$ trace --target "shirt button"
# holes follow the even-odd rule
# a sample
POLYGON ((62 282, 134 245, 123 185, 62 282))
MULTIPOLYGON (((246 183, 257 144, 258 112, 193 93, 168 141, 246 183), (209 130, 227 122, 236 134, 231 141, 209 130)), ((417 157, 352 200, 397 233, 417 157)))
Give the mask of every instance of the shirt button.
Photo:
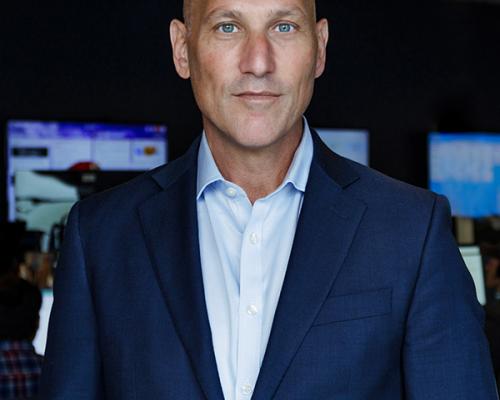
POLYGON ((229 197, 234 198, 237 194, 237 190, 232 187, 230 187, 226 189, 226 195, 229 197))
POLYGON ((249 305, 246 310, 248 315, 253 316, 257 315, 258 311, 258 308, 254 305, 249 305))
POLYGON ((255 233, 251 233, 250 236, 250 240, 251 244, 256 245, 258 243, 259 239, 257 234, 255 233))
POLYGON ((253 390, 252 386, 248 384, 246 384, 241 386, 241 393, 246 396, 248 396, 252 394, 253 390))

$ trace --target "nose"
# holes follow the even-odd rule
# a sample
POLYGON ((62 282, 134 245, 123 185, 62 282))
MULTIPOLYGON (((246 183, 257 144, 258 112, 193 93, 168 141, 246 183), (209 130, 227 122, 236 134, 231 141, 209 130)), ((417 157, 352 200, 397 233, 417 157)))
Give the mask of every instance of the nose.
POLYGON ((240 62, 240 72, 246 74, 251 74, 257 77, 263 77, 268 74, 274 72, 275 66, 274 54, 273 49, 268 37, 264 34, 255 34, 248 37, 244 45, 240 62))

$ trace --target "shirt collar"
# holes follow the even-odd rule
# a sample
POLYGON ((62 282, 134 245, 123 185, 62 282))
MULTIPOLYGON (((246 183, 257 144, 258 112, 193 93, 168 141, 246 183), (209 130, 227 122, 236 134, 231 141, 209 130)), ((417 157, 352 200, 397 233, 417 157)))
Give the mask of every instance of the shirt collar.
POLYGON ((203 131, 198 153, 197 192, 197 199, 199 199, 202 194, 208 186, 215 182, 220 181, 225 181, 219 170, 216 164, 209 146, 208 143, 205 132, 203 131))
MULTIPOLYGON (((304 125, 304 129, 301 141, 296 151, 293 159, 286 176, 282 183, 274 193, 278 191, 290 182, 298 191, 304 192, 306 187, 313 155, 313 142, 312 137, 308 123, 305 117, 303 117, 304 125)), ((198 200, 207 187, 216 182, 220 181, 227 182, 219 171, 214 159, 207 140, 205 132, 203 132, 198 153, 197 193, 198 200)))

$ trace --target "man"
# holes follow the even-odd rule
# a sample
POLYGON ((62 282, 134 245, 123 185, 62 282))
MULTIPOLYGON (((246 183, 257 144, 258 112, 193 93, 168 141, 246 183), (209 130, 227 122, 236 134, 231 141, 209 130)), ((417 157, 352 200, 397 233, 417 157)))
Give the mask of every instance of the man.
POLYGON ((482 325, 482 314, 470 279, 449 230, 449 208, 446 199, 388 178, 330 152, 311 131, 302 116, 311 99, 315 79, 323 73, 328 35, 327 21, 316 20, 314 0, 185 0, 185 23, 175 20, 170 24, 174 63, 181 78, 190 79, 203 118, 204 132, 184 157, 117 189, 77 204, 71 214, 56 278, 55 296, 43 381, 43 399, 426 399, 496 399, 495 386, 482 325))
MULTIPOLYGON (((1 257, 2 265, 0 265, 0 398, 6 400, 29 399, 35 398, 38 388, 42 365, 42 357, 37 354, 32 343, 38 329, 39 315, 42 299, 40 291, 37 287, 18 277, 18 271, 15 262, 16 257, 13 253, 14 246, 4 248, 1 257)), ((11 241, 1 231, 2 243, 6 244, 11 241)))

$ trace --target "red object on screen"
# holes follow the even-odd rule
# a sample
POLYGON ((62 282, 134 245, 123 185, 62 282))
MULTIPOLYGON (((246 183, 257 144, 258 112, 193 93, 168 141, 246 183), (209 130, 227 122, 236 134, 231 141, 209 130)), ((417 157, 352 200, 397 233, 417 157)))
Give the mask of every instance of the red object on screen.
POLYGON ((69 169, 69 170, 76 171, 87 171, 98 170, 100 169, 98 165, 96 163, 92 162, 80 162, 73 164, 69 169))

